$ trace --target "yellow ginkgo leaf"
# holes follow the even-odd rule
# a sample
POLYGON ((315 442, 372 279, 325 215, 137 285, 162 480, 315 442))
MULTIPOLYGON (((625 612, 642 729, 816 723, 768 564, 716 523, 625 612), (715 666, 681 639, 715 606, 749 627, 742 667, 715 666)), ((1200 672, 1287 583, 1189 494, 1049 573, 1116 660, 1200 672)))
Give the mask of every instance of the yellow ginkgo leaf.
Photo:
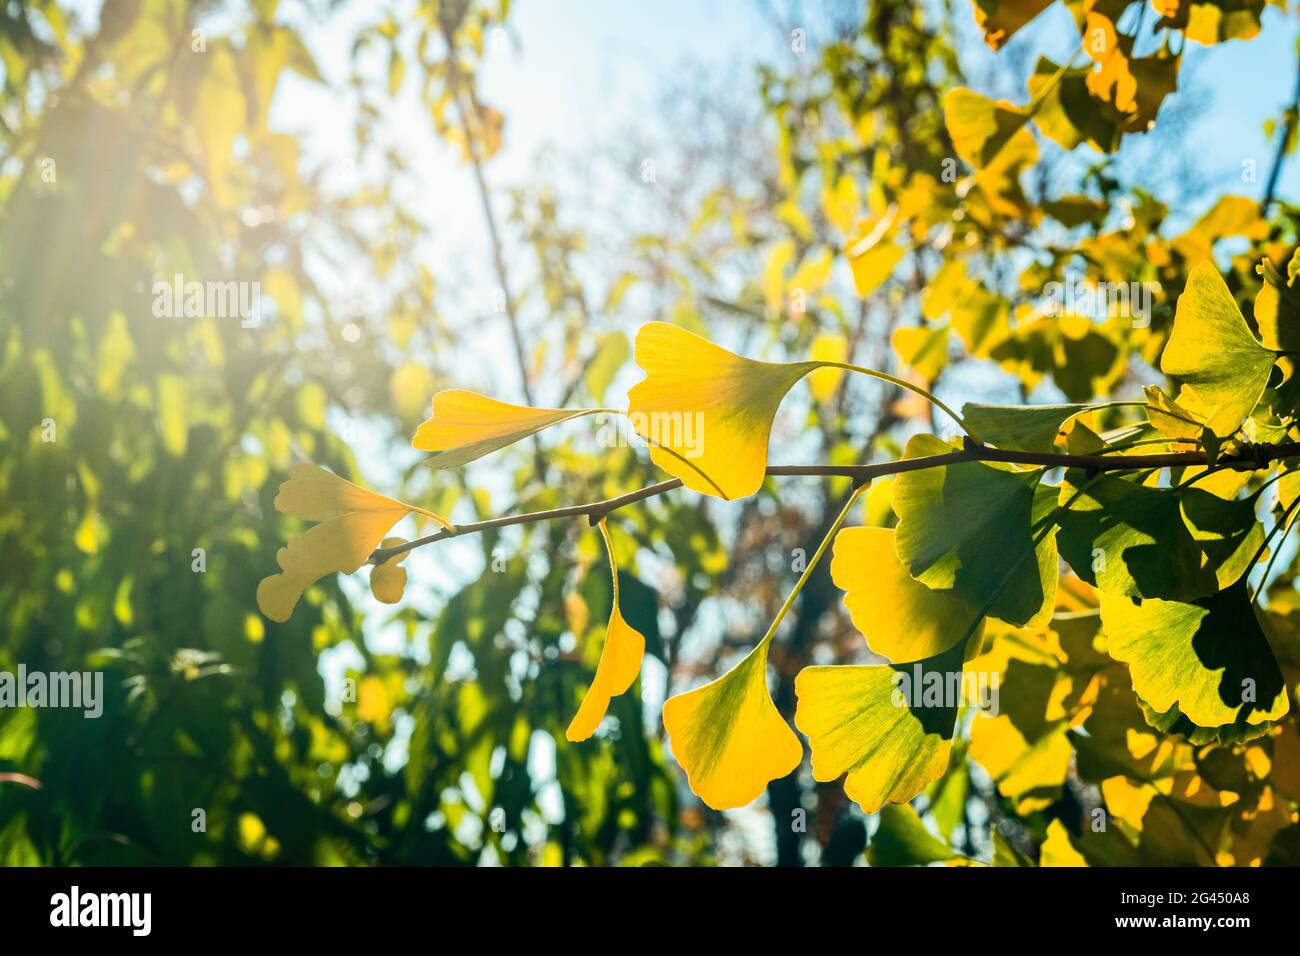
MULTIPOLYGON (((399 566, 411 552, 406 551, 387 560, 375 567, 371 573, 371 590, 375 598, 384 604, 396 604, 400 602, 408 577, 407 569, 399 566)), ((387 537, 381 542, 380 547, 386 549, 405 544, 406 540, 400 537, 387 537)))
POLYGON ((769 694, 766 681, 768 641, 764 640, 726 674, 692 691, 671 698, 664 704, 663 719, 676 758, 686 771, 690 789, 714 810, 744 807, 760 795, 769 781, 785 776, 798 766, 804 753, 800 741, 779 714, 769 694))
POLYGON ((1064 824, 1059 819, 1054 819, 1047 827, 1047 837, 1041 846, 1040 867, 1082 867, 1088 865, 1087 861, 1075 847, 1064 824))
POLYGON ((998 153, 1029 121, 1029 111, 1004 100, 996 102, 967 88, 955 87, 944 96, 944 112, 945 124, 958 156, 973 168, 979 169, 989 164, 998 153))
POLYGON ((411 441, 414 448, 435 453, 426 463, 438 469, 458 467, 530 436, 553 425, 591 414, 611 411, 607 409, 562 409, 534 408, 505 403, 465 389, 447 389, 434 395, 431 418, 420 425, 411 441))
POLYGON ((831 572, 835 585, 846 592, 845 603, 855 626, 865 637, 871 650, 895 663, 911 662, 934 656, 950 648, 965 635, 977 614, 976 609, 951 591, 933 590, 912 578, 896 554, 894 529, 879 527, 857 527, 841 530, 835 540, 831 572))
POLYGON ((394 524, 409 513, 423 514, 449 529, 453 525, 432 512, 369 491, 315 465, 304 463, 295 466, 277 494, 275 505, 279 512, 319 523, 291 540, 276 556, 281 572, 262 579, 257 590, 258 606, 269 620, 286 622, 305 589, 329 573, 351 573, 361 567, 394 524))
MULTIPOLYGON (((1178 299, 1173 329, 1161 358, 1161 371, 1180 380, 1204 403, 1216 407, 1206 424, 1219 437, 1231 436, 1255 408, 1267 384, 1276 355, 1259 343, 1247 325, 1226 284, 1212 261, 1206 259, 1191 271, 1185 289, 1178 299)), ((1179 404, 1187 405, 1180 397, 1179 404)))
POLYGON ((828 782, 846 774, 845 792, 868 813, 875 813, 886 803, 903 803, 912 799, 947 769, 959 701, 952 693, 961 680, 964 645, 959 644, 941 654, 912 664, 868 666, 815 666, 803 668, 796 679, 797 706, 794 723, 809 739, 814 780, 828 782), (938 688, 938 703, 929 693, 938 688))
POLYGON ((619 607, 618 571, 605 520, 601 518, 599 527, 609 557, 612 579, 612 607, 605 640, 594 678, 577 713, 566 730, 566 738, 571 742, 580 742, 592 736, 605 716, 612 698, 626 692, 635 681, 639 673, 645 646, 644 636, 625 621, 619 607))
POLYGON ((906 253, 906 249, 893 241, 897 220, 896 209, 880 217, 861 220, 854 234, 844 243, 844 251, 850 265, 856 291, 859 297, 865 298, 886 281, 906 253))
POLYGON ((650 444, 651 460, 692 490, 731 500, 755 494, 764 478, 771 425, 783 397, 798 380, 821 365, 817 362, 769 363, 744 358, 683 329, 660 321, 643 325, 636 336, 635 359, 647 376, 629 391, 629 416, 633 429, 650 444))
MULTIPOLYGON (((843 334, 821 333, 813 341, 810 348, 810 356, 813 360, 843 363, 848 359, 848 342, 843 334)), ((830 367, 819 369, 811 373, 809 380, 810 391, 816 400, 823 403, 830 401, 837 391, 845 370, 840 367, 830 367)))

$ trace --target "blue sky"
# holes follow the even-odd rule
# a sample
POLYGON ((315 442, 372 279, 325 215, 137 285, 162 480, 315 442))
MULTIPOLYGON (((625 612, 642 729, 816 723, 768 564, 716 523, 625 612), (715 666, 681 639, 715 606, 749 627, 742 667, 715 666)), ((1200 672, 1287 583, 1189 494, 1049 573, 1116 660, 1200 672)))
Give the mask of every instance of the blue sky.
MULTIPOLYGON (((663 0, 615 3, 608 0, 515 0, 509 35, 495 35, 482 70, 482 96, 507 116, 506 145, 490 169, 495 180, 510 181, 525 177, 538 150, 545 146, 571 152, 615 134, 645 111, 678 72, 698 64, 744 68, 790 54, 787 36, 767 17, 759 0, 663 0)), ((1251 41, 1233 41, 1208 48, 1188 43, 1178 90, 1167 103, 1195 98, 1205 106, 1188 134, 1188 149, 1202 159, 1203 171, 1239 189, 1242 158, 1257 158, 1261 190, 1272 153, 1262 131, 1265 118, 1276 115, 1294 92, 1298 23, 1270 6, 1265 10, 1265 30, 1251 41)), ((473 196, 468 172, 446 148, 427 155, 427 168, 440 187, 429 196, 443 225, 473 211, 460 205, 473 196)), ((327 144, 338 125, 339 97, 295 84, 279 102, 286 126, 313 128, 327 144)), ((1012 44, 1065 61, 1078 41, 1065 6, 1056 4, 1014 38, 1012 44)), ((1004 70, 1013 49, 994 54, 979 41, 968 0, 958 0, 954 21, 964 38, 960 57, 969 74, 980 79, 1004 70)), ((348 40, 343 26, 373 12, 368 4, 358 4, 334 28, 311 38, 325 67, 342 62, 348 40)), ((1300 164, 1291 163, 1283 180, 1283 195, 1300 195, 1300 164)), ((406 105, 411 123, 424 124, 423 110, 407 89, 406 105)), ((811 0, 805 6, 810 19, 824 4, 811 0)))

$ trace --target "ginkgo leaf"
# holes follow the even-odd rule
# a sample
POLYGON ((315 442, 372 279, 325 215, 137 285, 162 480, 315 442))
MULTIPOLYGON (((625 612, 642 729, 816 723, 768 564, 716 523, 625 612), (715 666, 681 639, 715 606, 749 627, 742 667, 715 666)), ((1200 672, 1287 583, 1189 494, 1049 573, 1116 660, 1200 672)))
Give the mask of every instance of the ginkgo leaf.
POLYGON ((635 338, 635 361, 646 373, 646 378, 629 390, 629 416, 633 429, 650 444, 650 455, 655 464, 681 480, 691 490, 731 500, 754 494, 763 482, 772 423, 782 399, 794 384, 821 364, 817 362, 770 363, 746 359, 681 328, 661 321, 643 325, 635 338))
POLYGON ((566 738, 571 742, 580 742, 592 736, 605 716, 612 698, 626 692, 635 681, 639 673, 645 649, 645 637, 625 621, 620 610, 618 570, 605 519, 603 517, 598 524, 608 554, 612 578, 612 606, 605 639, 594 678, 577 712, 566 731, 566 738))
POLYGON ((937 378, 948 362, 948 344, 950 333, 949 325, 895 328, 891 334, 891 346, 901 361, 927 381, 931 381, 937 378))
MULTIPOLYGON (((1072 685, 1069 678, 1055 665, 1032 663, 1014 657, 1008 661, 1000 681, 999 712, 973 721, 970 730, 970 757, 983 766, 996 783, 1000 793, 1014 800, 1017 813, 1025 814, 1044 809, 1059 798, 1073 755, 1066 733, 1075 716, 1053 706, 1059 692, 1072 685)), ((984 670, 981 660, 971 665, 972 669, 984 670)))
POLYGON ((1179 495, 1181 511, 1187 526, 1215 573, 1219 589, 1228 588, 1246 573, 1264 541, 1264 531, 1255 514, 1259 491, 1244 498, 1224 498, 1197 484, 1183 489, 1179 495))
POLYGON ((278 622, 286 622, 305 589, 330 573, 352 573, 364 564, 394 524, 410 513, 422 514, 449 529, 453 526, 443 518, 426 510, 369 491, 315 465, 303 462, 292 469, 288 479, 281 485, 274 504, 279 512, 319 523, 293 539, 276 554, 281 573, 266 577, 258 584, 257 603, 265 617, 278 622))
POLYGON ((891 805, 881 808, 878 824, 867 850, 867 861, 872 866, 912 866, 952 860, 959 856, 947 844, 929 831, 913 807, 907 804, 891 805))
POLYGON ((1087 860, 1076 848, 1064 824, 1058 819, 1053 819, 1048 825, 1046 838, 1042 843, 1039 863, 1040 867, 1083 867, 1088 866, 1087 860))
MULTIPOLYGON (((845 363, 848 358, 848 342, 843 334, 822 333, 815 338, 810 347, 809 355, 812 360, 845 363)), ((834 396, 844 375, 844 369, 837 367, 818 368, 810 374, 809 381, 810 392, 817 401, 824 403, 829 402, 834 396)))
POLYGON ((1145 411, 1150 424, 1167 437, 1199 440, 1205 427, 1205 420, 1193 410, 1185 408, 1167 395, 1158 386, 1145 386, 1144 392, 1147 402, 1145 411))
POLYGON ((1294 278, 1285 278, 1269 259, 1264 259, 1256 269, 1264 280, 1254 302, 1254 315, 1264 347, 1278 351, 1300 351, 1300 288, 1295 285, 1294 278))
POLYGON ((1061 503, 1071 502, 1059 517, 1058 543, 1061 555, 1080 578, 1106 593, 1118 596, 1189 600, 1218 590, 1218 580, 1205 555, 1182 518, 1179 492, 1171 488, 1155 488, 1106 474, 1086 483, 1079 473, 1071 470, 1061 488, 1061 503))
POLYGON ((1101 616, 1111 656, 1129 665, 1135 693, 1157 713, 1165 714, 1175 708, 1196 727, 1225 729, 1243 735, 1260 734, 1290 709, 1280 667, 1262 630, 1243 580, 1229 589, 1189 603, 1151 599, 1139 601, 1102 593, 1101 616))
MULTIPOLYGON (((1017 471, 1010 467, 977 462, 965 463, 905 472, 895 477, 893 506, 899 518, 895 539, 897 554, 914 578, 931 589, 951 590, 978 609, 990 600, 988 615, 1018 625, 1050 615, 1058 577, 1055 535, 1047 532, 1035 546, 1035 531, 1056 506, 1056 489, 1040 485, 1041 471, 1017 471)), ((917 435, 908 442, 904 455, 906 459, 951 453, 955 448, 933 436, 917 435)))
MULTIPOLYGON (((372 570, 370 580, 372 593, 381 603, 396 604, 401 600, 408 577, 407 570, 399 565, 409 556, 410 551, 405 551, 379 564, 372 570)), ((406 540, 400 537, 389 537, 383 539, 380 545, 380 549, 387 549, 405 544, 406 540)))
POLYGON ((1222 239, 1235 236, 1243 237, 1253 242, 1262 240, 1269 234, 1268 222, 1261 216, 1258 202, 1255 198, 1243 195, 1223 195, 1185 232, 1173 241, 1172 246, 1189 262, 1199 262, 1212 259, 1214 247, 1222 239))
POLYGON ((932 590, 912 578, 897 557, 893 529, 874 527, 841 529, 835 539, 831 573, 835 585, 846 592, 845 603, 855 626, 865 637, 871 650, 895 663, 911 662, 934 656, 950 648, 967 633, 976 617, 977 610, 951 591, 932 590))
POLYGON ((1276 356, 1255 339, 1213 262, 1206 260, 1194 268, 1178 301, 1173 329, 1161 359, 1161 369, 1167 374, 1182 381, 1203 403, 1218 407, 1206 424, 1219 437, 1230 437, 1254 409, 1264 391, 1276 356))
POLYGON ((794 723, 809 739, 814 780, 825 783, 846 774, 845 792, 868 813, 875 813, 886 803, 906 803, 946 770, 959 702, 950 692, 952 683, 961 679, 965 644, 959 644, 936 656, 908 664, 868 666, 845 665, 805 667, 796 678, 797 706, 794 723), (927 696, 937 684, 939 689, 938 702, 927 696))
POLYGON ((889 278, 908 250, 896 243, 877 239, 869 232, 845 243, 844 250, 849 259, 849 268, 853 275, 853 288, 861 298, 865 298, 879 288, 881 283, 889 278))
POLYGON ((434 395, 431 418, 420 425, 411 441, 414 448, 435 453, 426 463, 438 469, 458 467, 557 424, 587 415, 608 411, 603 409, 560 409, 534 408, 504 403, 465 389, 447 389, 434 395))
POLYGON ((1123 116, 1114 110, 1105 108, 1093 95, 1089 87, 1089 79, 1093 72, 1092 66, 1074 68, 1061 66, 1046 57, 1039 57, 1033 74, 1027 80, 1027 87, 1036 105, 1034 116, 1035 123, 1045 136, 1069 151, 1084 142, 1101 152, 1113 152, 1121 142, 1123 116))
POLYGON ((729 809, 747 805, 759 796, 769 782, 793 771, 803 759, 802 743, 780 715, 772 701, 765 678, 769 642, 760 642, 744 659, 716 680, 666 701, 662 716, 674 755, 687 774, 690 789, 714 810, 729 809))
POLYGON ((1071 418, 1100 406, 1081 404, 1070 404, 1027 406, 968 403, 962 407, 963 419, 987 442, 1000 448, 1037 452, 1053 452, 1057 435, 1071 418))
POLYGON ((1230 39, 1251 39, 1261 30, 1261 16, 1265 3, 1261 0, 1153 0, 1152 6, 1162 15, 1155 25, 1156 30, 1172 27, 1182 30, 1187 39, 1205 45, 1211 45, 1230 39))
POLYGON ((965 87, 956 87, 944 96, 944 121, 958 156, 975 170, 987 165, 1016 134, 1023 130, 1029 119, 1027 111, 1007 101, 994 101, 965 87))
POLYGON ((1033 19, 1051 4, 1052 0, 975 0, 974 13, 977 24, 984 33, 986 43, 994 50, 1000 50, 1013 34, 1033 19))

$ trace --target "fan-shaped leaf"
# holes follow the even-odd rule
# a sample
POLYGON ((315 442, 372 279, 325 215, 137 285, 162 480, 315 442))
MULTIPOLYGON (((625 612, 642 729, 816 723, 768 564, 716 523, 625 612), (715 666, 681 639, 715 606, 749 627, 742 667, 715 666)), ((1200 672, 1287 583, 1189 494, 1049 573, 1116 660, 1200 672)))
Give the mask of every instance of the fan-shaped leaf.
POLYGON ((647 377, 629 390, 629 415, 633 429, 650 443, 651 460, 695 491, 731 499, 755 494, 764 479, 771 426, 779 405, 793 384, 819 366, 820 362, 766 363, 741 357, 697 335, 667 323, 655 322, 642 326, 635 341, 635 359, 647 377))
POLYGON ((1103 593, 1101 603, 1102 620, 1112 657, 1129 665, 1135 692, 1156 712, 1163 715, 1175 708, 1196 727, 1213 728, 1243 736, 1260 733, 1290 709, 1281 672, 1257 618, 1243 580, 1231 588, 1190 603, 1152 599, 1138 601, 1103 593))
MULTIPOLYGON (((894 483, 894 510, 900 516, 895 538, 897 554, 914 578, 931 589, 950 590, 978 609, 991 599, 990 616, 1021 625, 1050 614, 1058 578, 1055 534, 1047 533, 1035 547, 1035 531, 1056 506, 1056 489, 1039 485, 1041 471, 1023 472, 978 461, 901 473, 894 483)), ((946 454, 955 448, 932 436, 921 435, 909 440, 904 458, 946 454)))
POLYGON ((670 738, 674 755, 686 772, 691 790, 712 808, 721 810, 744 806, 758 797, 769 782, 793 771, 802 760, 803 748, 798 738, 781 717, 771 699, 766 682, 768 641, 760 642, 740 663, 712 682, 668 700, 663 709, 664 726, 670 738))
POLYGON ((1178 303, 1173 329, 1161 359, 1161 368, 1167 374, 1183 381, 1201 401, 1218 408, 1208 420, 1208 427, 1221 438, 1232 435, 1253 410, 1261 397, 1276 357, 1255 339, 1213 262, 1206 260, 1193 269, 1178 303))
POLYGON ((605 640, 594 678, 577 713, 566 730, 566 738, 572 742, 580 742, 592 736, 605 716, 612 698, 626 692, 635 681, 639 673, 645 648, 645 638, 624 620, 619 605, 619 586, 617 566, 605 521, 602 517, 599 526, 609 558, 612 580, 612 607, 605 640))
POLYGON ((934 656, 950 648, 967 633, 978 611, 954 592, 932 590, 912 578, 896 556, 894 529, 861 527, 841 530, 835 540, 831 572, 835 585, 845 591, 845 602, 855 626, 866 638, 871 650, 895 663, 911 662, 934 656))
POLYGON ((465 389, 448 389, 434 395, 432 417, 420 425, 411 442, 414 448, 435 453, 426 463, 437 469, 458 467, 530 436, 553 425, 603 411, 599 409, 557 409, 535 408, 504 403, 465 389))

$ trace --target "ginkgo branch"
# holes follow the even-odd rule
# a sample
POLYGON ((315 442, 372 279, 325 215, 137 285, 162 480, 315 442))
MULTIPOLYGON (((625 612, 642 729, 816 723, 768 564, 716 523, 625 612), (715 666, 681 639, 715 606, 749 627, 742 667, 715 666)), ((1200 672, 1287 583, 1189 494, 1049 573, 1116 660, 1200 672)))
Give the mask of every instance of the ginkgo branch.
MULTIPOLYGON (((949 453, 881 463, 853 465, 834 465, 824 464, 767 466, 766 474, 771 477, 846 477, 859 486, 879 477, 964 463, 981 461, 1103 471, 1118 469, 1152 469, 1207 465, 1205 451, 1174 452, 1140 455, 1074 455, 1002 449, 967 442, 965 449, 949 453)), ((510 526, 585 516, 593 526, 603 517, 621 508, 682 487, 682 480, 674 478, 608 499, 534 512, 496 517, 477 522, 463 523, 393 547, 377 549, 370 556, 370 564, 380 564, 402 553, 449 538, 510 526)), ((1300 456, 1300 441, 1243 445, 1240 452, 1218 456, 1214 463, 1221 466, 1240 464, 1262 468, 1273 462, 1300 456)))

